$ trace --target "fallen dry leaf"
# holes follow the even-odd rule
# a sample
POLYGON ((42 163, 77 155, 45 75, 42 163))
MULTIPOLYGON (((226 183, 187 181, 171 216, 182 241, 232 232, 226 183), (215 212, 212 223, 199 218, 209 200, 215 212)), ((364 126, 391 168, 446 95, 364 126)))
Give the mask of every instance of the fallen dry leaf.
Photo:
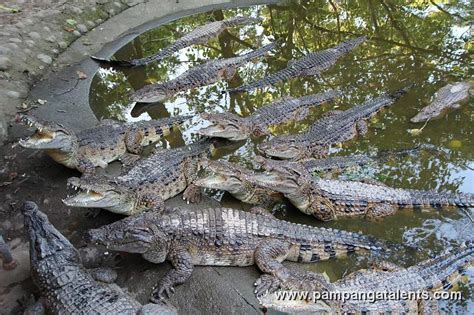
POLYGON ((76 71, 77 75, 78 75, 78 79, 81 80, 87 79, 87 75, 83 72, 81 71, 76 71))

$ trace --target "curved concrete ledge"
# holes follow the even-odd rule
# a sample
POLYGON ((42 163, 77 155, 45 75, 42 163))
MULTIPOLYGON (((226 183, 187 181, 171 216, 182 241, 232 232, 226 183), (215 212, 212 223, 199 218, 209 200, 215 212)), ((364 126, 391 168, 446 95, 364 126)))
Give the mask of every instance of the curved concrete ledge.
MULTIPOLYGON (((47 104, 35 109, 32 113, 40 118, 57 121, 77 131, 94 126, 97 121, 89 106, 89 88, 93 77, 99 65, 90 59, 89 55, 109 56, 135 37, 147 30, 183 16, 207 11, 217 8, 226 8, 259 4, 276 3, 280 1, 262 1, 182 0, 178 3, 174 0, 151 1, 137 5, 124 11, 105 22, 76 41, 55 60, 61 70, 51 69, 44 79, 36 84, 31 91, 29 98, 33 100, 41 99, 47 100, 47 104), (87 75, 87 79, 78 81, 76 72, 80 70, 87 75), (93 43, 84 46, 84 42, 93 43)), ((253 292, 253 283, 260 276, 256 267, 242 268, 234 268, 196 267, 191 280, 177 288, 175 295, 169 301, 176 306, 180 313, 202 314, 210 313, 254 314, 262 313, 253 292)), ((126 288, 142 302, 147 301, 152 288, 163 274, 170 267, 166 264, 153 265, 136 256, 128 255, 119 271, 119 285, 126 288)), ((80 210, 69 210, 58 199, 47 196, 52 200, 42 207, 58 227, 77 244, 82 232, 94 225, 99 225, 118 218, 108 213, 102 213, 99 219, 94 222, 84 217, 80 210), (67 214, 67 220, 62 219, 67 214)), ((62 196, 66 194, 65 180, 74 172, 65 169, 45 158, 30 162, 34 165, 23 166, 22 172, 34 169, 39 178, 46 178, 48 183, 52 183, 57 187, 49 193, 62 196)), ((170 200, 168 204, 184 206, 180 197, 170 200)), ((205 201, 194 207, 218 206, 215 202, 205 201)), ((29 195, 28 198, 44 198, 44 193, 36 192, 29 195)), ((24 131, 14 126, 12 135, 16 136, 24 131)), ((20 155, 25 159, 27 154, 23 151, 20 155)), ((239 203, 234 207, 242 207, 239 203)))
POLYGON ((48 101, 47 106, 43 106, 31 112, 44 119, 54 119, 67 125, 75 130, 79 130, 90 127, 96 123, 96 119, 89 107, 89 89, 93 76, 99 67, 97 63, 91 60, 88 56, 93 55, 104 57, 110 57, 121 47, 143 32, 184 16, 208 11, 218 8, 241 7, 260 4, 278 3, 282 1, 269 0, 265 1, 251 0, 234 1, 230 0, 182 0, 178 3, 174 0, 167 0, 163 1, 152 1, 136 5, 113 17, 83 36, 82 40, 75 41, 65 52, 58 56, 56 63, 63 69, 58 72, 49 72, 43 81, 39 82, 30 92, 31 100, 42 99, 48 101), (87 79, 77 82, 77 74, 79 70, 87 74, 87 79))

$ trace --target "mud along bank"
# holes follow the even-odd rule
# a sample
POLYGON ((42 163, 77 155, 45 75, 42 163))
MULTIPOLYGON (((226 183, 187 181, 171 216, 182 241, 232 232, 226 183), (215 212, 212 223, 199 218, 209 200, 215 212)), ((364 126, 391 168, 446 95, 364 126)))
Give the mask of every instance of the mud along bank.
MULTIPOLYGON (((68 14, 61 15, 63 8, 58 4, 53 12, 49 12, 47 7, 33 8, 30 15, 16 17, 16 23, 26 24, 25 29, 19 28, 16 36, 21 40, 9 41, 10 45, 2 45, 2 52, 8 52, 5 70, 0 71, 2 83, 1 113, 9 122, 19 109, 23 111, 32 107, 31 113, 43 119, 57 121, 77 131, 93 126, 98 122, 89 106, 89 88, 92 78, 99 66, 87 57, 93 55, 108 57, 130 40, 147 30, 182 16, 219 8, 252 5, 271 1, 259 1, 179 0, 165 0, 142 3, 138 1, 127 1, 128 5, 118 2, 96 1, 93 6, 99 6, 104 13, 94 21, 94 26, 85 18, 78 18, 82 12, 88 12, 92 5, 85 2, 71 7, 68 14), (49 54, 43 53, 52 45, 53 37, 43 42, 33 29, 46 20, 60 26, 69 25, 63 41, 59 27, 55 38, 58 48, 49 54), (13 53, 24 41, 33 45, 29 50, 13 53), (33 12, 43 12, 41 17, 36 17, 33 12), (59 16, 64 20, 54 22, 59 16)), ((118 220, 118 216, 102 212, 94 219, 89 218, 86 210, 65 208, 60 199, 67 194, 65 182, 67 178, 78 174, 57 164, 41 153, 28 151, 14 145, 15 141, 27 132, 22 127, 9 124, 7 141, 0 148, 0 228, 19 262, 19 267, 13 271, 0 270, 0 311, 2 315, 19 312, 22 308, 20 300, 37 292, 29 278, 28 247, 23 234, 23 218, 19 213, 18 208, 24 200, 34 200, 48 214, 53 224, 77 246, 81 246, 81 236, 85 230, 118 220)), ((190 281, 179 287, 170 301, 182 313, 197 313, 224 312, 248 314, 261 312, 253 293, 253 283, 259 275, 256 268, 229 268, 197 267, 190 281)), ((119 265, 119 285, 126 288, 141 301, 145 302, 157 280, 170 268, 166 263, 158 266, 146 262, 139 257, 128 255, 119 265)), ((201 207, 218 204, 208 199, 196 206, 201 207)), ((168 203, 176 205, 183 205, 179 196, 168 203)), ((5 28, 8 37, 14 31, 14 27, 5 28)))

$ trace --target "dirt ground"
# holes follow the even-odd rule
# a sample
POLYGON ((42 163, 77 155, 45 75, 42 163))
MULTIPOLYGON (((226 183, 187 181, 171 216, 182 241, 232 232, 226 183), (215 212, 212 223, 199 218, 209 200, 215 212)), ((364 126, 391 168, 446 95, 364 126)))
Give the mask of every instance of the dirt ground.
MULTIPOLYGON (((25 200, 35 201, 48 216, 51 222, 77 247, 83 247, 81 239, 84 231, 115 221, 121 217, 103 211, 92 220, 87 209, 69 209, 62 204, 61 198, 67 194, 66 179, 72 176, 79 176, 77 172, 57 164, 43 153, 24 149, 15 145, 19 138, 32 132, 12 123, 15 112, 32 109, 32 113, 40 118, 61 122, 77 131, 93 126, 97 122, 88 105, 88 93, 90 82, 98 66, 86 56, 99 52, 104 55, 111 54, 130 39, 130 33, 134 36, 160 22, 156 17, 156 11, 169 20, 180 11, 191 13, 195 10, 208 10, 210 5, 221 3, 228 6, 236 4, 231 1, 185 1, 166 0, 159 3, 136 1, 53 1, 54 5, 47 1, 31 3, 20 1, 1 2, 6 9, 22 10, 14 13, 0 8, 0 144, 0 197, 0 230, 19 263, 14 271, 6 271, 0 268, 0 314, 15 314, 21 312, 27 298, 34 294, 36 298, 40 295, 29 277, 29 251, 23 228, 23 218, 18 209, 25 200), (86 74, 87 79, 78 81, 76 73, 80 70, 86 74)), ((180 313, 232 313, 243 314, 262 313, 253 292, 253 283, 259 275, 256 267, 242 268, 197 267, 189 282, 179 287, 170 302, 177 307, 180 313)), ((164 272, 170 268, 167 263, 157 266, 147 262, 137 255, 125 255, 117 266, 119 275, 118 284, 126 289, 142 303, 147 301, 152 288, 164 272)), ((218 204, 209 199, 196 206, 202 207, 218 204)), ((180 196, 167 202, 171 205, 182 204, 180 196)), ((242 1, 241 5, 259 1, 242 1)))

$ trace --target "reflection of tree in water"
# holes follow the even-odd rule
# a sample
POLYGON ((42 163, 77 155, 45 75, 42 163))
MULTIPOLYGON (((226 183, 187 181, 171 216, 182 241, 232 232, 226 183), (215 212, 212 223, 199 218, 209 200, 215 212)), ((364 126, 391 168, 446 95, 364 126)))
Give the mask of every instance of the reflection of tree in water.
MULTIPOLYGON (((345 109, 380 93, 401 87, 405 82, 416 82, 416 87, 390 110, 377 115, 368 136, 345 144, 341 153, 362 152, 368 150, 405 148, 428 142, 447 149, 451 140, 459 141, 462 145, 451 151, 448 158, 423 153, 409 161, 401 160, 381 170, 388 183, 403 187, 457 189, 462 182, 462 178, 452 179, 453 165, 461 167, 473 158, 471 110, 468 106, 441 119, 429 123, 419 137, 410 136, 405 130, 418 127, 407 120, 429 101, 431 95, 448 80, 460 80, 468 75, 468 62, 469 58, 468 5, 466 1, 437 4, 432 1, 412 2, 397 0, 337 1, 316 0, 229 10, 218 10, 181 19, 143 34, 117 52, 116 57, 122 59, 138 58, 152 54, 168 45, 185 33, 212 20, 220 20, 239 14, 263 17, 263 22, 256 26, 251 25, 228 30, 206 44, 185 49, 171 57, 144 67, 99 73, 94 80, 91 95, 91 105, 97 116, 125 119, 131 108, 128 98, 129 94, 145 85, 173 78, 191 67, 211 59, 232 57, 276 39, 280 41, 281 47, 263 61, 244 66, 232 80, 182 93, 165 103, 169 105, 141 105, 134 108, 131 115, 137 117, 145 113, 154 118, 169 116, 169 108, 174 108, 173 114, 214 110, 227 110, 246 116, 262 105, 284 95, 298 96, 319 92, 328 88, 352 87, 337 104, 345 109), (366 34, 368 41, 343 58, 320 77, 296 78, 256 92, 229 95, 221 93, 229 87, 235 87, 286 67, 289 60, 335 45, 346 39, 366 34)), ((292 124, 276 130, 276 132, 301 131, 308 124, 292 124)), ((251 159, 254 144, 250 143, 236 153, 251 159)), ((315 110, 312 120, 335 105, 330 104, 315 110)))

